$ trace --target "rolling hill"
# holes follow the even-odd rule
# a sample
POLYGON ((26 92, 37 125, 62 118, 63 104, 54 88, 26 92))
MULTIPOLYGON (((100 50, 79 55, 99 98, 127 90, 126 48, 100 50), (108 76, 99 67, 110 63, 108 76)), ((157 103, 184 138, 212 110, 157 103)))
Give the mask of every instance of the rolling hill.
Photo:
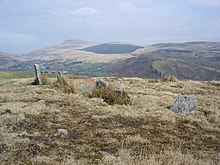
POLYGON ((18 60, 16 57, 10 54, 4 52, 0 52, 0 71, 7 70, 17 62, 18 60))
POLYGON ((176 43, 167 43, 155 44, 144 47, 126 43, 102 43, 78 40, 67 40, 60 44, 30 52, 29 54, 23 55, 24 59, 16 61, 15 57, 1 55, 1 66, 1 70, 33 70, 33 64, 38 63, 44 68, 49 71, 58 71, 56 70, 67 71, 70 73, 92 76, 106 76, 129 77, 154 78, 159 78, 168 75, 173 75, 180 79, 207 80, 220 80, 220 42, 198 42, 176 43))
POLYGON ((97 42, 78 40, 67 40, 62 43, 61 44, 50 47, 45 48, 34 51, 31 52, 25 55, 27 57, 31 60, 51 61, 56 62, 54 61, 61 62, 69 62, 70 60, 73 62, 83 62, 81 63, 91 62, 95 63, 100 62, 111 62, 118 59, 124 59, 130 57, 132 55, 119 53, 126 47, 127 51, 135 50, 139 47, 138 46, 134 46, 130 44, 114 44, 114 46, 109 45, 111 48, 111 52, 100 52, 98 53, 90 51, 86 51, 84 50, 95 48, 99 49, 101 45, 107 45, 109 44, 101 44, 97 42), (117 51, 117 54, 120 54, 120 56, 116 56, 114 55, 117 51), (133 48, 135 47, 136 49, 133 48))
POLYGON ((121 50, 123 49, 119 46, 125 47, 130 51, 134 49, 134 47, 132 44, 120 43, 118 47, 114 47, 114 50, 118 52, 118 54, 114 54, 117 52, 115 52, 112 54, 107 54, 104 52, 100 54, 101 53, 96 53, 83 50, 92 46, 97 46, 104 43, 92 42, 94 41, 72 40, 66 40, 60 44, 53 46, 36 50, 24 55, 24 56, 28 60, 24 62, 19 64, 18 70, 25 69, 23 68, 24 66, 26 70, 29 70, 33 68, 33 63, 37 63, 44 67, 48 70, 63 70, 71 72, 74 72, 76 68, 82 65, 84 69, 84 63, 87 67, 87 64, 93 64, 97 66, 101 63, 113 63, 116 61, 129 58, 133 56, 129 53, 120 53, 119 49, 121 50), (128 47, 130 46, 131 48, 128 47))
POLYGON ((161 77, 165 75, 173 75, 180 79, 208 80, 220 80, 220 43, 202 42, 187 42, 189 43, 177 44, 170 43, 168 44, 157 44, 148 46, 135 52, 137 56, 115 63, 103 68, 106 72, 110 73, 115 76, 138 77, 147 78, 157 78, 161 77))

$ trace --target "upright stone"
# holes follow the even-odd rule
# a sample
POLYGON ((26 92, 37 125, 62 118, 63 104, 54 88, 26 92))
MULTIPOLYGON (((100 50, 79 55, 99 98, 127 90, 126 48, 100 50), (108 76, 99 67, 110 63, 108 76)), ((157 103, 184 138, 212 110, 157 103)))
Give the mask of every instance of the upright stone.
POLYGON ((36 85, 42 85, 41 74, 40 68, 38 64, 34 64, 35 72, 36 77, 35 82, 36 85))
POLYGON ((67 83, 63 76, 61 72, 59 71, 57 75, 57 84, 62 85, 67 85, 67 83))

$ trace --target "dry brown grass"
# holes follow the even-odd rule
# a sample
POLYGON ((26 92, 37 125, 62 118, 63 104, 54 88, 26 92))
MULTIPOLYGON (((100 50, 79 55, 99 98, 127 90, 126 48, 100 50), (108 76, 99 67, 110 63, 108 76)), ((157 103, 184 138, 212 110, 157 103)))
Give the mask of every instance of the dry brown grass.
POLYGON ((90 97, 94 97, 101 98, 106 102, 111 105, 115 104, 126 105, 131 104, 131 102, 130 98, 126 92, 122 93, 117 92, 115 87, 113 85, 109 85, 106 87, 97 87, 93 89, 90 95, 90 97))
POLYGON ((72 94, 76 93, 76 89, 74 84, 73 83, 69 83, 67 80, 67 79, 64 75, 61 77, 57 78, 56 82, 53 83, 53 87, 57 88, 58 89, 59 89, 65 93, 72 94))
MULTIPOLYGON (((46 164, 50 165, 67 164, 118 164, 123 165, 128 164, 153 164, 157 165, 162 164, 211 164, 215 165, 219 164, 218 152, 220 145, 220 87, 208 82, 190 81, 181 81, 170 83, 157 82, 153 83, 148 80, 140 79, 118 78, 120 79, 107 78, 107 81, 115 84, 119 84, 127 91, 135 96, 135 103, 131 105, 110 105, 106 103, 100 98, 90 98, 79 92, 70 95, 62 91, 50 86, 37 86, 29 85, 33 79, 20 79, 8 80, 0 84, 0 164, 46 164), (170 111, 168 107, 174 102, 176 97, 183 93, 192 96, 198 100, 198 110, 187 116, 181 116, 170 111), (67 129, 69 134, 65 136, 57 136, 55 131, 59 128, 67 129), (179 88, 178 83, 184 84, 179 88)), ((79 88, 93 83, 95 79, 90 78, 86 79, 80 79, 68 80, 68 84, 73 84, 79 88)))
POLYGON ((176 77, 171 75, 166 75, 168 76, 164 76, 162 79, 163 82, 177 82, 177 78, 176 77))
POLYGON ((100 160, 100 164, 105 165, 132 165, 136 164, 141 165, 215 165, 214 161, 208 159, 194 158, 192 154, 188 153, 189 154, 184 154, 180 151, 179 150, 175 151, 164 151, 158 154, 149 155, 139 154, 141 155, 136 155, 131 151, 127 149, 121 149, 118 154, 118 156, 115 156, 108 154, 105 153, 101 161, 100 160))
POLYGON ((73 94, 77 93, 76 92, 76 89, 74 85, 73 84, 70 84, 62 86, 63 90, 64 93, 73 94))
POLYGON ((65 76, 65 75, 62 74, 62 76, 58 74, 57 76, 57 80, 55 84, 57 85, 64 86, 68 86, 69 84, 65 76))
POLYGON ((50 84, 48 76, 46 73, 43 73, 41 76, 42 81, 43 85, 49 85, 50 84))

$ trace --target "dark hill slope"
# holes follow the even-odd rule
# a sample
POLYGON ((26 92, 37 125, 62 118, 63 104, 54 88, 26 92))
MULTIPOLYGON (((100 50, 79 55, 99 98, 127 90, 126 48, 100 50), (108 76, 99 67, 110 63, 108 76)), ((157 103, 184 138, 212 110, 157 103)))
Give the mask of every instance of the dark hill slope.
POLYGON ((4 70, 8 70, 9 66, 10 67, 17 61, 15 57, 9 54, 4 52, 0 52, 0 71, 4 70))
POLYGON ((102 44, 89 47, 82 49, 83 50, 96 53, 99 54, 116 54, 131 53, 138 49, 143 48, 143 47, 130 44, 120 43, 104 43, 106 44, 102 44))
POLYGON ((180 79, 206 80, 220 80, 220 43, 200 42, 189 42, 187 43, 179 44, 175 44, 170 43, 166 44, 159 44, 151 45, 143 49, 140 49, 141 55, 136 53, 138 56, 122 61, 107 67, 104 70, 108 73, 110 73, 115 76, 138 77, 146 78, 150 78, 161 77, 167 75, 173 75, 180 79))
POLYGON ((153 68, 153 62, 157 60, 152 57, 142 56, 138 57, 136 57, 130 58, 128 59, 109 66, 107 66, 107 69, 103 69, 107 72, 105 73, 109 73, 114 76, 121 77, 138 77, 147 78, 145 77, 152 78, 156 78, 161 76, 161 73, 157 71, 157 70, 153 68))

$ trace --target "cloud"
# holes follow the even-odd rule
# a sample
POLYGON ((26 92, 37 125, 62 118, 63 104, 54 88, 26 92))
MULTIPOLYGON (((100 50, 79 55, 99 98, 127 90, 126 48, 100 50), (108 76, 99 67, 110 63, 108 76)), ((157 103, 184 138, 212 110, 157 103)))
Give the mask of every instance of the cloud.
POLYGON ((99 13, 99 11, 97 9, 89 7, 83 7, 81 8, 80 8, 74 11, 73 13, 74 15, 83 16, 95 15, 99 13))
POLYGON ((83 8, 79 8, 75 10, 70 9, 72 10, 70 10, 66 8, 59 8, 51 10, 44 10, 45 13, 53 14, 53 15, 65 17, 68 16, 87 16, 85 17, 97 15, 100 13, 99 10, 96 9, 91 7, 81 7, 83 8))
POLYGON ((18 33, 12 31, 4 30, 0 29, 0 39, 1 37, 0 44, 0 50, 8 52, 10 52, 14 53, 14 52, 18 53, 22 53, 26 51, 27 49, 25 48, 32 47, 36 44, 40 42, 40 39, 35 35, 30 34, 18 33))
POLYGON ((105 41, 112 40, 124 40, 130 42, 146 39, 145 41, 164 42, 175 42, 188 39, 192 40, 198 36, 201 36, 202 40, 213 40, 220 41, 219 32, 220 23, 215 20, 219 19, 220 13, 219 7, 220 5, 220 0, 189 0, 177 1, 171 0, 167 1, 161 0, 113 0, 109 1, 99 0, 84 0, 80 1, 68 0, 21 0, 17 1, 13 0, 0 0, 0 27, 5 30, 0 30, 0 49, 4 50, 8 49, 10 53, 14 48, 19 52, 29 49, 35 49, 35 47, 42 47, 52 45, 57 42, 61 42, 67 38, 79 38, 91 40, 105 41))
POLYGON ((189 2, 194 3, 208 5, 216 7, 220 7, 220 0, 188 0, 189 2))
POLYGON ((140 11, 140 10, 141 9, 136 6, 130 3, 125 2, 121 2, 119 5, 119 10, 126 13, 136 13, 140 11))
POLYGON ((14 39, 18 39, 16 40, 20 39, 24 39, 22 38, 28 39, 28 41, 33 41, 31 42, 39 41, 39 38, 37 36, 29 34, 19 33, 18 33, 11 31, 4 30, 0 29, 0 38, 9 39, 7 40, 14 39))

